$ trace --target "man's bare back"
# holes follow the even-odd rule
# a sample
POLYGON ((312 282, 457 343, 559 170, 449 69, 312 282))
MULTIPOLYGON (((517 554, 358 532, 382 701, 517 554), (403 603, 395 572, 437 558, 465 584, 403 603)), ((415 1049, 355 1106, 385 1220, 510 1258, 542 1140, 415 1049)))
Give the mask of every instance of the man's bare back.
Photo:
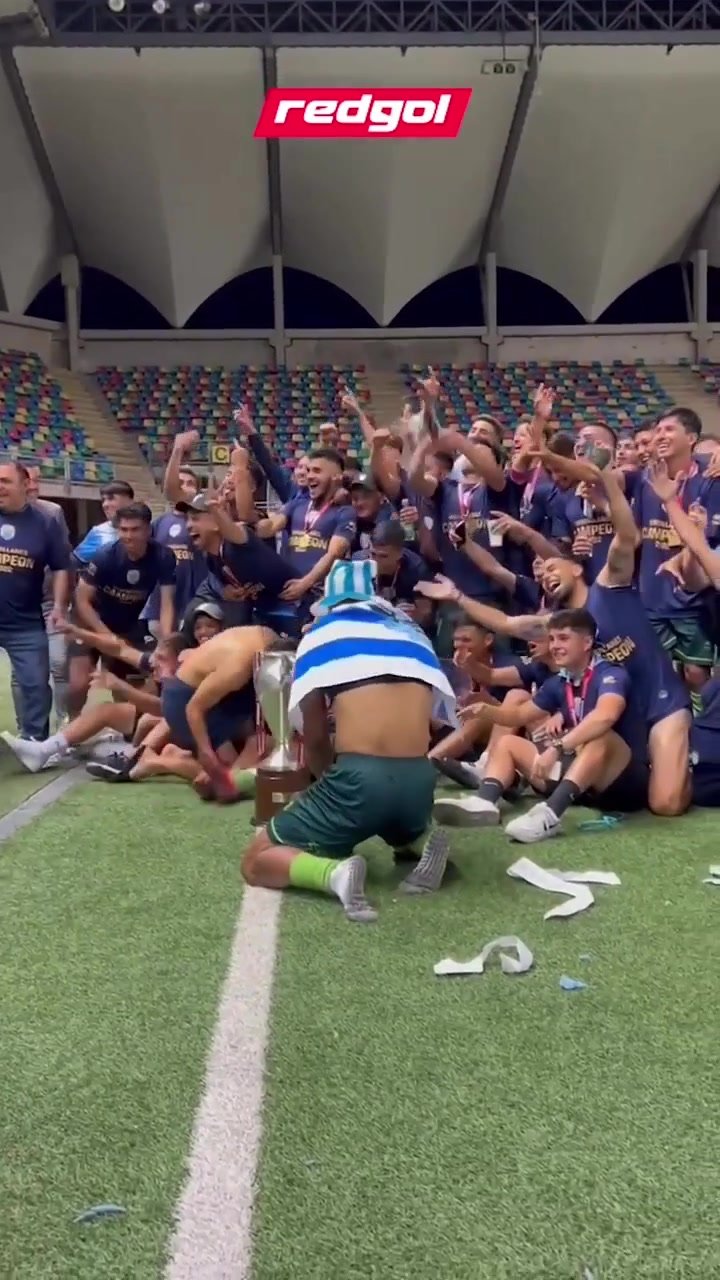
POLYGON ((338 689, 333 704, 335 723, 335 752, 400 759, 419 758, 426 756, 429 746, 433 693, 429 687, 412 681, 396 680, 367 683, 338 689))
POLYGON ((238 678, 238 687, 245 683, 251 674, 254 655, 264 651, 277 641, 277 636, 269 628, 258 626, 233 627, 221 632, 195 649, 186 650, 182 656, 177 675, 186 684, 195 689, 209 676, 221 673, 229 676, 236 670, 238 678))

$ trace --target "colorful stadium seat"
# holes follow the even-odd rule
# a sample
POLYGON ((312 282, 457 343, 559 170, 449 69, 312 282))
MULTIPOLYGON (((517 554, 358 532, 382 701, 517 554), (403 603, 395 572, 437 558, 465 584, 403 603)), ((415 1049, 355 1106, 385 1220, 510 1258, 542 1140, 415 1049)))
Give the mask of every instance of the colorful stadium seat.
POLYGON ((699 364, 692 365, 693 371, 699 375, 707 392, 716 398, 720 398, 720 366, 709 361, 703 361, 699 364))
POLYGON ((100 367, 95 375, 111 410, 123 430, 134 433, 149 463, 156 466, 166 461, 177 432, 197 429, 202 441, 195 457, 199 460, 210 460, 212 446, 232 441, 234 433, 232 414, 238 403, 246 403, 257 426, 282 463, 290 466, 316 442, 319 424, 332 419, 340 429, 342 447, 346 453, 360 455, 364 448, 358 423, 340 411, 340 398, 346 385, 364 402, 370 397, 364 382, 365 368, 346 365, 319 365, 295 369, 243 366, 233 370, 218 367, 195 365, 166 369, 145 366, 126 369, 100 367))
MULTIPOLYGON (((447 425, 467 430, 474 418, 486 414, 498 419, 507 431, 511 431, 519 418, 531 410, 534 391, 543 382, 557 392, 553 417, 561 429, 572 432, 588 422, 601 421, 617 431, 634 429, 651 420, 672 402, 652 371, 645 368, 642 360, 628 365, 619 361, 611 364, 570 362, 541 364, 533 362, 491 366, 482 364, 466 366, 446 364, 435 367, 442 386, 447 425)), ((414 388, 419 378, 427 376, 427 366, 405 364, 401 369, 408 388, 414 388)))
POLYGON ((114 469, 110 461, 97 455, 92 438, 85 433, 57 382, 37 355, 16 351, 0 351, 0 453, 39 466, 42 479, 53 480, 66 478, 66 464, 69 464, 69 479, 75 483, 101 484, 113 479, 114 469))

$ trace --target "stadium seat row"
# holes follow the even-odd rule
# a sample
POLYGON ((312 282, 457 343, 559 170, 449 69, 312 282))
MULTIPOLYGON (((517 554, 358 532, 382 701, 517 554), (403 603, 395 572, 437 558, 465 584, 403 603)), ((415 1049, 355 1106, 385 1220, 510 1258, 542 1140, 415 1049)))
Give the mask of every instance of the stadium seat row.
POLYGON ((39 465, 42 479, 63 479, 69 466, 69 478, 76 483, 102 484, 113 478, 114 470, 111 461, 98 455, 92 437, 85 432, 60 387, 40 358, 35 354, 9 350, 0 352, 0 453, 22 461, 39 465))

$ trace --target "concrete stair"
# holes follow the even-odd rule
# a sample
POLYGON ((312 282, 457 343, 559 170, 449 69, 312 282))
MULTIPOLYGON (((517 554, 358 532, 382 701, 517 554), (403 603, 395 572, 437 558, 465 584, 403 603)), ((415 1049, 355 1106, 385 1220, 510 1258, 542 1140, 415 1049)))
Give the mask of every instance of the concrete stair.
POLYGON ((692 409, 700 416, 705 432, 720 439, 720 402, 717 397, 706 391, 702 378, 688 366, 657 365, 650 368, 675 405, 692 409))
POLYGON ((167 504, 138 446, 131 435, 122 431, 105 402, 101 392, 91 377, 54 367, 52 372, 72 406, 83 428, 91 436, 97 452, 114 463, 116 478, 127 481, 134 488, 136 500, 146 503, 156 516, 166 510, 167 504))

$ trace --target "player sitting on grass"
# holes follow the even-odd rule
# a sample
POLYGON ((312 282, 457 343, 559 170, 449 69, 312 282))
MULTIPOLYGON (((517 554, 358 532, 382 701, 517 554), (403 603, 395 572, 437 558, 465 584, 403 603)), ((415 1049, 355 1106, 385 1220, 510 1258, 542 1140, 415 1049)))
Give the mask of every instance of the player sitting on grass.
MULTIPOLYGON (((143 687, 132 686, 112 671, 104 670, 94 675, 93 688, 107 690, 124 700, 116 702, 105 701, 88 706, 59 732, 41 741, 17 738, 4 731, 1 736, 23 766, 32 773, 43 770, 53 756, 66 757, 77 748, 90 742, 105 730, 112 730, 133 745, 138 745, 161 718, 161 700, 159 694, 159 682, 175 674, 180 654, 186 644, 183 637, 176 633, 159 642, 152 654, 133 648, 122 639, 109 633, 100 635, 65 622, 59 628, 81 644, 92 644, 103 656, 129 670, 134 670, 147 678, 143 687)), ((103 762, 107 769, 122 769, 125 757, 117 751, 114 764, 112 758, 103 762)))
POLYGON ((243 855, 242 873, 248 884, 277 889, 293 887, 327 893, 338 897, 349 920, 366 923, 377 918, 365 896, 366 863, 354 850, 359 843, 377 835, 395 849, 413 848, 420 861, 401 886, 407 892, 433 891, 440 886, 447 861, 447 838, 441 831, 430 831, 436 774, 427 756, 432 719, 454 720, 454 694, 428 639, 406 616, 376 597, 376 565, 370 561, 336 562, 328 575, 318 617, 298 646, 289 711, 299 711, 307 763, 317 780, 258 832, 243 855), (329 716, 335 720, 335 739, 331 739, 329 716))
POLYGON ((506 834, 521 843, 533 843, 557 834, 563 813, 583 795, 588 803, 604 811, 633 812, 648 806, 647 724, 631 688, 630 676, 624 668, 606 661, 594 653, 596 626, 593 617, 584 609, 567 609, 552 615, 548 624, 550 656, 560 673, 547 678, 529 701, 509 708, 478 705, 476 712, 504 725, 532 730, 549 716, 562 716, 562 730, 542 749, 526 738, 510 734, 498 739, 489 751, 484 778, 473 801, 478 825, 500 823, 498 801, 520 773, 545 799, 505 825, 506 834))

